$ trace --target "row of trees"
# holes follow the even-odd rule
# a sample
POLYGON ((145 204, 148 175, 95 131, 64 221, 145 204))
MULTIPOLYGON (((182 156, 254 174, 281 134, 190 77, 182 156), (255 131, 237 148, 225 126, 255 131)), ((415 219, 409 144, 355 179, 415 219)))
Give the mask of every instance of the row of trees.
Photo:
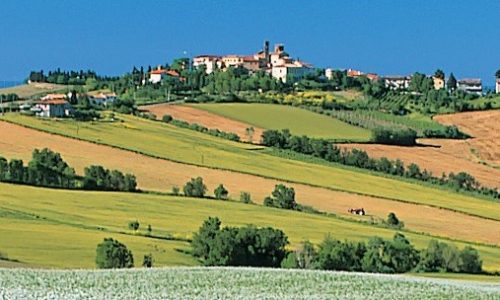
POLYGON ((136 178, 131 174, 124 174, 117 170, 107 170, 100 166, 92 166, 85 168, 85 177, 76 176, 75 170, 64 161, 59 153, 54 152, 49 149, 45 148, 41 150, 35 149, 32 154, 32 158, 26 167, 22 160, 13 159, 9 161, 0 156, 0 181, 33 185, 38 186, 52 187, 73 189, 74 188, 82 188, 88 190, 136 191, 136 178))
POLYGON ((426 272, 482 273, 482 262, 478 253, 474 248, 467 246, 461 250, 451 244, 431 240, 427 248, 421 251, 417 250, 403 234, 396 233, 392 240, 385 240, 379 237, 371 237, 367 243, 361 242, 343 242, 327 236, 317 248, 310 242, 304 242, 298 250, 288 253, 281 265, 284 268, 291 268, 312 269, 390 273, 403 273, 411 271, 426 272))
POLYGON ((98 80, 104 80, 109 79, 104 77, 98 76, 95 71, 90 70, 68 71, 63 70, 59 69, 48 71, 47 75, 44 70, 36 71, 31 71, 29 75, 28 80, 32 82, 41 82, 57 84, 74 85, 82 85, 86 84, 87 80, 91 79, 98 80))
POLYGON ((186 128, 218 137, 226 139, 233 141, 240 141, 240 137, 236 134, 231 132, 225 132, 218 129, 210 129, 204 126, 194 123, 191 124, 185 121, 173 119, 173 117, 169 115, 165 115, 161 118, 163 122, 171 124, 181 128, 186 128))
POLYGON ((366 151, 356 149, 348 150, 346 149, 342 150, 332 142, 327 140, 310 138, 306 136, 294 136, 290 134, 289 130, 284 130, 280 131, 276 130, 267 130, 262 133, 262 143, 267 146, 283 149, 324 159, 324 160, 392 175, 415 179, 449 187, 459 190, 473 192, 491 197, 496 199, 500 199, 500 194, 496 188, 490 188, 482 186, 473 176, 465 172, 445 174, 438 178, 433 176, 432 173, 426 170, 421 170, 419 166, 413 163, 405 167, 404 163, 400 160, 390 160, 384 157, 377 159, 371 158, 366 151))
MULTIPOLYGON (((103 242, 98 244, 96 250, 96 264, 97 268, 104 269, 129 268, 134 267, 134 257, 132 251, 127 248, 126 245, 112 238, 104 238, 103 242)), ((144 267, 151 268, 153 265, 153 258, 151 254, 144 255, 142 266, 144 267)))
POLYGON ((421 251, 417 250, 403 234, 396 233, 392 240, 385 240, 379 237, 371 237, 368 242, 341 242, 328 235, 318 247, 307 241, 296 251, 287 251, 288 237, 280 230, 272 228, 258 228, 252 225, 248 225, 244 227, 221 227, 221 221, 216 217, 209 217, 194 235, 191 243, 192 249, 192 255, 200 259, 205 266, 237 266, 272 267, 372 272, 383 273, 403 273, 411 271, 430 272, 438 271, 468 273, 482 273, 482 262, 477 251, 473 247, 466 246, 463 250, 459 250, 453 245, 431 240, 427 248, 421 251))
POLYGON ((8 93, 10 94, 0 94, 0 102, 10 102, 19 100, 19 96, 18 95, 13 93, 8 93))

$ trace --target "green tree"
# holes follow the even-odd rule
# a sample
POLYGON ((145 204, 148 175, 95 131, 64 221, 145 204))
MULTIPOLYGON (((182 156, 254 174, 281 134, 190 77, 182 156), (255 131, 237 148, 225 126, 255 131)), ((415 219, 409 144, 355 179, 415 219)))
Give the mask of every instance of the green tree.
POLYGON ((445 77, 445 73, 440 69, 437 69, 434 74, 434 77, 441 79, 443 79, 443 81, 445 77))
POLYGON ((128 227, 130 230, 137 231, 139 229, 140 225, 140 224, 136 219, 135 221, 131 221, 128 223, 128 227))
POLYGON ((154 267, 153 266, 153 257, 151 253, 150 254, 144 255, 143 260, 142 266, 148 268, 154 267))
POLYGON ((391 212, 390 212, 387 217, 387 221, 386 219, 387 224, 391 225, 392 226, 398 227, 402 227, 402 223, 397 217, 395 213, 391 212))
POLYGON ((264 201, 264 205, 274 207, 286 209, 294 209, 298 206, 295 200, 295 192, 292 187, 288 187, 282 184, 277 184, 275 188, 270 197, 266 197, 264 201))
POLYGON ((452 91, 456 90, 457 86, 457 81, 453 73, 450 73, 450 75, 447 82, 447 88, 452 91))
POLYGON ((207 186, 203 183, 203 179, 200 177, 196 177, 198 178, 193 178, 188 182, 185 185, 183 189, 184 193, 185 196, 192 197, 204 197, 207 190, 207 186))
POLYGON ((204 221, 202 225, 199 229, 197 233, 194 233, 193 238, 191 243, 192 249, 192 254, 196 257, 206 260, 212 247, 213 247, 213 243, 217 234, 220 230, 221 225, 221 221, 216 217, 210 217, 204 221))
POLYGON ((226 200, 228 197, 228 190, 224 188, 225 187, 221 184, 220 183, 214 191, 215 198, 221 200, 226 200))
POLYGON ((495 74, 496 79, 500 79, 500 69, 496 71, 495 74))
POLYGON ((459 262, 458 267, 460 272, 467 273, 473 273, 477 274, 482 272, 482 261, 479 256, 479 254, 476 249, 473 248, 469 246, 467 246, 460 252, 459 257, 459 262))
POLYGON ((0 181, 4 181, 8 180, 8 176, 9 166, 7 159, 0 157, 0 181))
POLYGON ((120 268, 130 268, 134 266, 133 254, 126 246, 118 241, 111 238, 105 238, 103 242, 97 245, 96 252, 96 266, 101 269, 120 268))

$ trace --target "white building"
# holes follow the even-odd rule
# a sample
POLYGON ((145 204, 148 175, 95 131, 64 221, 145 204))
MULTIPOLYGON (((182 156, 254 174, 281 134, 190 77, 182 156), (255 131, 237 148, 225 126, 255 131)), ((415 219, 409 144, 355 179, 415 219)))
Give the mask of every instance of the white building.
POLYGON ((72 108, 70 104, 66 100, 62 99, 55 99, 51 100, 44 100, 37 102, 35 106, 31 109, 35 114, 36 116, 43 117, 66 117, 72 115, 72 108))
POLYGON ((271 72, 272 77, 285 83, 288 79, 293 81, 298 80, 304 77, 313 71, 313 68, 309 65, 299 61, 295 61, 294 63, 287 63, 279 65, 273 65, 271 72))
POLYGON ((385 76, 382 78, 386 87, 393 90, 406 89, 408 89, 410 85, 411 77, 409 76, 385 76))
POLYGON ((457 85, 457 90, 461 90, 468 93, 474 93, 472 94, 482 95, 482 83, 481 79, 475 78, 468 78, 464 79, 458 80, 457 85))
POLYGON ((208 75, 209 74, 213 72, 218 68, 222 68, 222 64, 221 57, 214 55, 200 55, 193 58, 193 67, 198 68, 203 66, 205 67, 205 71, 208 75))
POLYGON ((500 78, 496 79, 496 92, 497 94, 500 93, 500 78))

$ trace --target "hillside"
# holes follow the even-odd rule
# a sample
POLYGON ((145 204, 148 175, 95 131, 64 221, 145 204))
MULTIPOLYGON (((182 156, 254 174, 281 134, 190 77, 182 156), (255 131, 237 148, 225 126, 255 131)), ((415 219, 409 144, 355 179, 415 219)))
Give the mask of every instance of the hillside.
MULTIPOLYGON (((396 231, 332 217, 271 208, 230 201, 224 201, 144 194, 70 191, 5 184, 0 184, 0 235, 5 238, 0 240, 0 251, 7 253, 8 257, 32 266, 67 268, 85 267, 90 268, 94 266, 95 247, 105 237, 113 237, 125 243, 139 259, 145 254, 152 252, 157 266, 174 265, 192 265, 197 263, 190 256, 181 252, 190 248, 186 241, 208 216, 217 216, 228 226, 251 224, 259 226, 270 226, 281 229, 288 235, 292 248, 307 239, 314 243, 320 243, 328 233, 340 240, 365 240, 372 236, 391 238, 396 231), (141 225, 138 234, 126 228, 128 221, 138 220, 141 225), (148 223, 153 229, 152 234, 159 238, 149 238, 144 236, 148 223), (172 237, 180 240, 165 240, 160 237, 172 237)), ((479 251, 484 262, 484 268, 488 270, 496 270, 500 268, 500 247, 472 245, 479 251)), ((403 232, 417 248, 426 247, 431 237, 426 235, 403 232)), ((461 248, 467 243, 457 242, 455 244, 461 248)))
POLYGON ((150 270, 76 271, 62 271, 22 270, 8 271, 0 269, 0 276, 4 279, 0 284, 3 295, 9 298, 28 298, 36 294, 38 299, 73 298, 76 290, 81 298, 110 299, 141 298, 154 299, 158 298, 179 299, 217 299, 240 298, 265 299, 318 299, 322 298, 337 299, 468 299, 492 299, 500 297, 500 289, 498 284, 489 284, 448 280, 412 278, 400 275, 380 275, 338 272, 237 268, 167 268, 150 270), (91 289, 85 288, 92 285, 91 289))
MULTIPOLYGON (((290 184, 296 189, 298 202, 323 210, 350 217, 346 209, 353 207, 364 207, 370 215, 363 220, 384 220, 389 212, 394 212, 405 221, 407 227, 413 230, 460 239, 495 244, 499 244, 498 221, 471 216, 470 213, 496 217, 495 210, 499 208, 495 203, 445 191, 348 170, 336 167, 330 167, 285 160, 254 151, 241 153, 241 162, 258 163, 258 159, 267 160, 270 167, 281 164, 295 170, 296 174, 279 174, 282 180, 272 179, 265 176, 274 169, 257 168, 265 175, 238 173, 171 161, 95 144, 66 138, 0 122, 0 129, 7 134, 9 142, 0 144, 0 151, 4 156, 28 160, 34 148, 48 147, 61 153, 65 159, 81 173, 85 165, 101 164, 109 168, 115 168, 136 174, 140 188, 161 191, 170 191, 173 185, 180 187, 192 176, 202 176, 207 183, 210 192, 221 182, 229 189, 231 198, 238 198, 241 191, 251 192, 253 200, 259 203, 271 192, 274 186, 293 175, 299 183, 290 184), (402 195, 415 199, 415 203, 432 204, 433 206, 406 203, 398 198, 387 198, 384 193, 390 194, 394 192, 391 185, 409 189, 402 195), (382 196, 371 196, 353 193, 348 190, 354 186, 373 194, 378 191, 382 196), (346 191, 332 190, 328 184, 320 185, 314 183, 330 180, 338 184, 346 191), (369 189, 378 185, 382 190, 369 189), (451 209, 439 209, 448 205, 451 209), (371 183, 367 187, 362 181, 371 183), (424 195, 430 197, 426 201, 424 195), (466 213, 458 213, 457 209, 466 213)), ((127 117, 135 125, 145 129, 149 126, 158 126, 162 131, 161 136, 170 135, 169 145, 181 145, 179 137, 185 135, 192 144, 191 149, 198 147, 196 142, 208 139, 220 145, 235 145, 231 150, 236 152, 242 144, 231 143, 194 132, 140 119, 127 117), (174 135, 170 130, 176 130, 174 135)), ((137 141, 147 141, 161 134, 127 129, 122 134, 137 134, 137 141)), ((48 121, 40 121, 30 118, 13 118, 19 121, 35 121, 41 124, 60 125, 60 122, 48 121)), ((94 131, 102 126, 127 125, 129 121, 125 123, 84 125, 94 131)), ((221 163, 228 153, 218 151, 221 163)), ((159 146, 168 139, 156 139, 159 146)), ((131 147, 136 145, 133 140, 129 140, 131 147)), ((175 146, 164 146, 163 151, 175 146)), ((186 152, 186 159, 193 153, 186 152)))
POLYGON ((44 83, 32 83, 30 84, 25 84, 7 88, 0 89, 0 94, 12 94, 10 93, 16 94, 22 99, 31 97, 36 95, 53 92, 60 92, 58 91, 66 92, 69 90, 68 86, 56 84, 44 83))
POLYGON ((312 137, 344 141, 368 141, 371 137, 371 132, 365 129, 350 125, 336 119, 321 115, 302 109, 296 107, 280 105, 251 103, 226 103, 222 104, 193 104, 192 107, 203 110, 261 128, 268 129, 289 129, 293 135, 305 135, 312 137))

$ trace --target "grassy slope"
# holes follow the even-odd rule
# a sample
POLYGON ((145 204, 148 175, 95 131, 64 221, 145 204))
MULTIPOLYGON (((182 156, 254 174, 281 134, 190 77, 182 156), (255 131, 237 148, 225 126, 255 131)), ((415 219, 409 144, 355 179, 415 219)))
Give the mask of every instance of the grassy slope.
POLYGON ((270 129, 289 129, 294 135, 304 135, 321 138, 358 141, 365 141, 369 140, 372 133, 368 130, 353 126, 338 120, 321 115, 316 114, 296 107, 279 105, 265 104, 245 104, 232 103, 228 104, 200 104, 191 106, 259 127, 270 129))
POLYGON ((71 120, 60 121, 44 120, 13 114, 9 114, 2 118, 16 123, 56 133, 140 152, 146 154, 185 163, 225 169, 329 188, 412 202, 437 206, 495 219, 500 221, 500 207, 496 202, 483 200, 449 191, 377 176, 338 167, 320 165, 275 157, 256 150, 254 146, 227 141, 203 134, 161 123, 124 115, 117 116, 124 122, 106 123, 77 123, 71 120))
MULTIPOLYGON (((95 246, 105 237, 111 236, 123 242, 131 248, 139 265, 142 260, 142 255, 151 252, 158 266, 165 265, 191 265, 196 262, 190 257, 173 250, 189 248, 188 243, 147 238, 131 234, 127 227, 128 221, 137 220, 141 223, 141 233, 150 223, 155 235, 165 236, 167 233, 180 238, 189 238, 192 234, 208 216, 219 216, 224 225, 236 225, 255 224, 259 226, 272 226, 281 229, 289 236, 292 248, 307 238, 317 244, 329 233, 338 239, 363 240, 375 235, 391 239, 395 231, 319 215, 315 215, 226 201, 222 201, 142 194, 120 193, 88 192, 46 189, 0 183, 0 249, 12 258, 28 264, 55 267, 94 267, 95 246)), ((485 268, 495 270, 500 268, 500 247, 474 246, 479 250, 484 261, 485 268)), ((419 248, 425 247, 430 239, 429 236, 411 233, 403 233, 419 248)), ((460 247, 464 247, 465 243, 456 243, 460 247)))

